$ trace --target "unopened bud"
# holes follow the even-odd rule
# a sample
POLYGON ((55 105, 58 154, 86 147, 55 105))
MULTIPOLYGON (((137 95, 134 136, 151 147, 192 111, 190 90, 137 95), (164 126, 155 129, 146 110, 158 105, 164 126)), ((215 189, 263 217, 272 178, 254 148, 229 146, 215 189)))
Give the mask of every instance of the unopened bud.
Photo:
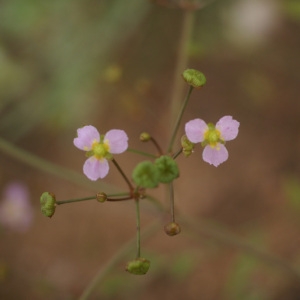
POLYGON ((98 192, 96 195, 96 199, 98 202, 102 202, 101 203, 106 201, 107 199, 107 194, 106 194, 103 192, 98 192))
POLYGON ((180 233, 181 232, 181 228, 180 227, 177 223, 173 222, 170 223, 166 225, 165 225, 164 229, 167 235, 172 236, 174 236, 180 233))
POLYGON ((151 139, 151 135, 149 133, 145 132, 144 132, 140 134, 140 141, 145 142, 149 141, 151 139))
POLYGON ((135 260, 131 261, 127 263, 126 270, 128 272, 135 275, 145 275, 148 271, 150 267, 150 261, 144 258, 138 258, 135 260))
POLYGON ((184 71, 182 75, 185 81, 190 85, 196 88, 200 88, 205 85, 206 81, 206 76, 205 78, 204 74, 197 70, 193 69, 188 69, 184 71))
POLYGON ((56 199, 54 194, 49 192, 45 192, 40 196, 41 211, 44 215, 51 218, 54 215, 56 207, 56 199))
POLYGON ((181 139, 181 141, 182 151, 185 156, 186 157, 190 156, 193 152, 193 151, 195 144, 190 141, 189 140, 186 135, 183 135, 181 139))

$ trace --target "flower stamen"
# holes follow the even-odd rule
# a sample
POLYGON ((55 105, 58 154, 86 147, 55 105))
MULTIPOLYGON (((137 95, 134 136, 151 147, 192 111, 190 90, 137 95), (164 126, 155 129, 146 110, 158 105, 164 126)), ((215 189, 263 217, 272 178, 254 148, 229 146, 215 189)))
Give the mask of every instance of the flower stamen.
POLYGON ((93 153, 96 158, 100 160, 108 155, 109 151, 109 145, 106 143, 94 143, 92 146, 93 153))

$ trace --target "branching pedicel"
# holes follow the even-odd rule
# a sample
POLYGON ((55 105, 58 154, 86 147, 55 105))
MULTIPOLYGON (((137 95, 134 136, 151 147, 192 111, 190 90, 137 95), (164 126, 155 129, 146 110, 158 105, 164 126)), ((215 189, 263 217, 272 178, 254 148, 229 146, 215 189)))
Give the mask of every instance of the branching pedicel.
POLYGON ((171 213, 171 222, 164 227, 165 231, 170 237, 179 234, 181 230, 180 226, 175 222, 174 203, 174 194, 173 181, 179 177, 179 170, 176 159, 181 153, 188 158, 192 153, 197 143, 201 143, 204 148, 202 156, 204 161, 216 167, 228 159, 228 152, 225 146, 225 143, 236 138, 239 130, 239 122, 235 120, 230 116, 223 116, 216 124, 208 123, 198 118, 190 121, 185 124, 185 134, 181 139, 181 144, 179 150, 173 153, 173 145, 179 128, 183 113, 189 100, 191 93, 194 88, 200 88, 206 84, 206 78, 202 73, 193 69, 189 69, 183 72, 183 78, 189 85, 189 89, 174 127, 168 149, 165 154, 154 138, 148 133, 142 133, 140 137, 141 141, 146 142, 151 141, 157 149, 158 155, 153 155, 135 150, 130 151, 154 158, 151 160, 146 160, 138 164, 134 169, 132 173, 132 180, 130 180, 117 162, 114 157, 115 154, 120 154, 128 150, 128 137, 124 130, 114 129, 108 131, 105 135, 101 135, 96 128, 90 125, 81 128, 77 130, 77 136, 74 140, 74 145, 81 150, 86 152, 87 159, 84 164, 83 168, 83 172, 89 179, 94 181, 105 177, 109 171, 109 161, 113 163, 128 185, 128 191, 121 194, 113 195, 108 195, 102 191, 92 196, 84 198, 61 201, 57 201, 54 194, 47 192, 43 193, 40 199, 42 213, 48 217, 52 217, 55 211, 57 205, 94 199, 100 202, 134 200, 136 205, 137 241, 137 253, 135 259, 127 263, 126 270, 132 274, 141 275, 145 274, 149 271, 150 264, 149 260, 141 257, 140 234, 140 212, 139 205, 140 199, 147 198, 147 189, 156 188, 160 183, 169 184, 171 213))

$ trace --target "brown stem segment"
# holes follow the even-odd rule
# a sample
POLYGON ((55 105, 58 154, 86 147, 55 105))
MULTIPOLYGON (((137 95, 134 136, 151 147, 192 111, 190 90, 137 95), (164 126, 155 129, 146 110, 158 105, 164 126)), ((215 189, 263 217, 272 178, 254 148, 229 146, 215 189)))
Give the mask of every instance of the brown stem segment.
POLYGON ((131 193, 132 192, 134 191, 134 188, 130 181, 125 174, 119 165, 113 157, 112 161, 122 176, 128 185, 131 193))
POLYGON ((157 149, 159 154, 162 155, 163 155, 163 152, 161 148, 157 142, 152 136, 150 139, 157 149))

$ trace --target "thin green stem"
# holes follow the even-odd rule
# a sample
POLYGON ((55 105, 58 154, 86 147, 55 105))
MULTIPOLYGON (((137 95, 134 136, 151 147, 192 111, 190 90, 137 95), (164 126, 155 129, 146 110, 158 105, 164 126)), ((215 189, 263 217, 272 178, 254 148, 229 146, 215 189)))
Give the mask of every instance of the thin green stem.
POLYGON ((183 114, 190 98, 191 93, 193 89, 193 87, 191 86, 189 86, 189 89, 185 99, 183 103, 179 114, 177 118, 173 132, 171 138, 168 149, 168 153, 170 153, 172 150, 176 135, 178 131, 183 114))
POLYGON ((107 201, 115 202, 120 201, 132 200, 134 198, 131 196, 126 196, 128 197, 113 198, 109 198, 108 196, 107 201))
POLYGON ((174 188, 173 183, 172 181, 169 185, 169 192, 170 202, 171 216, 172 222, 175 223, 175 216, 174 199, 174 188))
POLYGON ((134 188, 130 181, 125 174, 119 165, 113 157, 112 161, 122 176, 128 185, 131 192, 133 192, 134 188))
MULTIPOLYGON (((179 40, 178 51, 175 70, 174 71, 174 75, 172 92, 171 96, 170 119, 171 124, 173 124, 176 116, 180 108, 180 104, 182 97, 185 83, 181 76, 182 72, 187 68, 188 56, 188 48, 191 35, 193 29, 194 19, 194 15, 195 15, 193 11, 187 10, 183 12, 183 22, 180 39, 179 40)), ((174 131, 171 141, 169 145, 168 152, 171 152, 177 130, 176 128, 176 132, 174 131)))
MULTIPOLYGON (((107 195, 107 201, 117 201, 128 200, 132 199, 132 197, 128 192, 126 193, 119 193, 107 195), (121 197, 119 198, 110 198, 112 197, 121 197), (125 197, 122 197, 123 196, 125 197)), ((97 199, 96 195, 91 196, 82 198, 80 198, 72 199, 56 201, 56 204, 59 205, 76 202, 86 201, 89 200, 93 200, 97 199)))
POLYGON ((83 201, 96 199, 96 195, 88 197, 73 199, 72 199, 57 201, 56 202, 57 205, 60 205, 68 203, 79 202, 83 201))
POLYGON ((127 192, 123 192, 121 193, 107 194, 107 197, 111 198, 112 197, 118 197, 129 196, 131 195, 127 192))
POLYGON ((157 142, 152 136, 150 139, 157 149, 158 153, 161 155, 163 155, 163 152, 161 148, 157 142))
POLYGON ((136 149, 128 148, 127 151, 138 154, 144 156, 153 158, 157 158, 157 156, 152 154, 137 150, 136 149))
POLYGON ((183 152, 183 149, 181 148, 176 152, 175 153, 172 157, 174 160, 183 152))
POLYGON ((141 256, 141 242, 140 225, 140 214, 139 199, 137 199, 135 200, 136 210, 136 227, 137 231, 136 236, 137 250, 137 254, 136 258, 140 258, 141 256))

